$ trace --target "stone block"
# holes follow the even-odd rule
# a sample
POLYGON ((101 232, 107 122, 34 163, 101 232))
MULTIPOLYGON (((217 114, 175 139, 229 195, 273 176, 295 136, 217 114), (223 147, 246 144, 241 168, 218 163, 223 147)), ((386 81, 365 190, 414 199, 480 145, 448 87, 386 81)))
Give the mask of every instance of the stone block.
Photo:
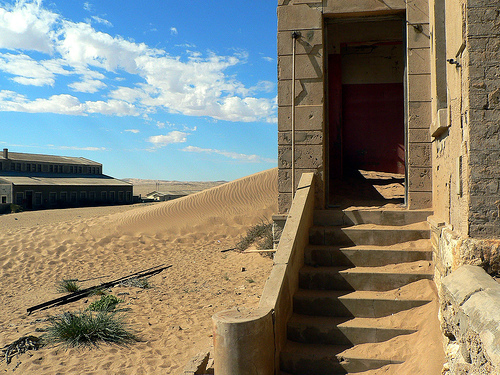
MULTIPOLYGON (((295 128, 299 131, 304 130, 323 131, 323 105, 317 106, 297 106, 295 109, 295 128)), ((278 131, 287 131, 291 130, 291 107, 278 107, 278 131)))
POLYGON ((407 13, 407 21, 412 24, 419 23, 429 23, 429 4, 428 0, 408 0, 406 9, 407 13))
MULTIPOLYGON (((291 173, 291 169, 279 169, 278 174, 278 189, 279 193, 287 193, 291 192, 291 184, 292 178, 291 173)), ((296 172, 295 179, 295 188, 297 188, 301 177, 303 173, 315 173, 317 178, 316 184, 321 186, 321 182, 323 179, 323 174, 316 169, 296 169, 295 174, 296 172)))
POLYGON ((408 113, 408 124, 410 129, 429 129, 432 122, 431 109, 431 102, 409 102, 408 113))
MULTIPOLYGON (((323 132, 319 131, 295 131, 295 145, 306 145, 319 144, 319 145, 323 144, 323 132)), ((292 141, 292 136, 290 131, 286 132, 278 132, 278 145, 291 145, 292 141)))
POLYGON ((190 359, 189 363, 185 367, 181 375, 197 375, 206 374, 207 365, 210 357, 210 352, 201 352, 190 359))
POLYGON ((277 8, 278 24, 278 31, 309 29, 322 29, 323 23, 321 9, 310 7, 306 4, 299 4, 297 5, 280 6, 277 8))
MULTIPOLYGON (((297 39, 296 46, 296 54, 314 54, 312 55, 322 54, 323 46, 323 30, 313 29, 311 30, 300 30, 301 36, 297 39)), ((292 42, 291 31, 285 31, 277 33, 277 44, 278 56, 288 55, 292 55, 293 51, 292 42)))
POLYGON ((387 0, 383 1, 373 0, 351 0, 347 1, 337 0, 327 0, 324 9, 324 14, 334 14, 368 12, 378 12, 398 10, 404 10, 406 7, 404 0, 387 0))
MULTIPOLYGON (((302 169, 315 169, 319 168, 323 166, 323 154, 324 150, 322 145, 297 145, 295 149, 295 167, 302 169)), ((278 146, 278 168, 291 168, 291 146, 278 146)))
POLYGON ((411 74, 408 77, 408 83, 409 101, 431 101, 431 87, 430 74, 415 75, 411 74))
MULTIPOLYGON (((296 80, 295 87, 295 105, 322 105, 324 96, 323 86, 323 81, 320 79, 308 79, 296 80)), ((283 80, 278 82, 278 106, 290 106, 292 102, 291 97, 291 92, 292 80, 283 80)))
POLYGON ((408 132, 408 136, 410 144, 411 143, 427 143, 431 142, 431 140, 429 132, 427 129, 414 129, 410 128, 408 132))
POLYGON ((279 193, 278 196, 278 213, 281 214, 286 214, 288 213, 291 206, 292 201, 292 197, 291 193, 279 193))
MULTIPOLYGON (((296 79, 321 79, 323 76, 323 58, 319 50, 317 54, 301 55, 296 55, 295 76, 296 79)), ((288 55, 286 56, 278 56, 278 80, 287 80, 292 79, 292 56, 288 55)))
POLYGON ((432 208, 432 192, 417 192, 415 191, 411 192, 411 190, 408 194, 408 208, 411 209, 417 209, 432 208))
POLYGON ((410 192, 417 191, 421 191, 432 192, 432 168, 416 168, 410 167, 408 171, 408 186, 410 192))
POLYGON ((409 49, 408 54, 408 70, 409 74, 430 74, 430 48, 416 48, 414 49, 409 49))
POLYGON ((430 48, 430 30, 428 24, 419 24, 412 26, 412 24, 407 24, 407 48, 430 48), (421 25, 421 30, 419 29, 421 25))
POLYGON ((432 154, 431 153, 431 143, 426 144, 422 143, 409 143, 408 162, 409 167, 432 167, 431 158, 432 154))

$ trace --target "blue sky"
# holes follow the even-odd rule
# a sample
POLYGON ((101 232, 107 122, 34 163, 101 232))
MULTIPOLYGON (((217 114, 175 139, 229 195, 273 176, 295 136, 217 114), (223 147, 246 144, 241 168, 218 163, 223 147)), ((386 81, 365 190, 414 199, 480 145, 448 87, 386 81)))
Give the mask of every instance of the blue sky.
POLYGON ((238 1, 220 0, 147 0, 92 0, 0 1, 0 147, 11 151, 85 157, 102 163, 106 174, 121 178, 126 177, 173 180, 231 180, 277 166, 276 45, 276 2, 267 0, 238 1))

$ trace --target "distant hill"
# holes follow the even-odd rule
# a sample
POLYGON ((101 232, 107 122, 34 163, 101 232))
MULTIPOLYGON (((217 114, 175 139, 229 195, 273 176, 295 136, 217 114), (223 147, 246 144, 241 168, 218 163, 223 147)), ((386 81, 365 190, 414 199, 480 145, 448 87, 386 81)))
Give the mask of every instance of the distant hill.
POLYGON ((226 183, 228 181, 180 181, 158 180, 146 179, 126 178, 120 180, 133 184, 134 195, 139 195, 144 196, 153 191, 165 192, 186 191, 198 192, 207 189, 226 183))

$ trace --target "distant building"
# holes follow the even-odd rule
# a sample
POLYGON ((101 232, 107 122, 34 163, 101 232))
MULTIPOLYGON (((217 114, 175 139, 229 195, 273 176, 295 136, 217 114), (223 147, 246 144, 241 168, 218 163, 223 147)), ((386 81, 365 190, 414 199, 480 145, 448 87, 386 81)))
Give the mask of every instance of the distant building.
POLYGON ((13 204, 21 205, 24 209, 38 209, 72 207, 133 203, 133 185, 106 175, 102 174, 102 164, 84 158, 22 153, 9 153, 8 149, 4 149, 0 159, 0 204, 13 204))
POLYGON ((147 194, 146 194, 145 198, 146 200, 155 201, 168 201, 174 199, 180 198, 200 191, 201 190, 180 190, 178 191, 167 191, 161 192, 157 191, 153 191, 147 194))

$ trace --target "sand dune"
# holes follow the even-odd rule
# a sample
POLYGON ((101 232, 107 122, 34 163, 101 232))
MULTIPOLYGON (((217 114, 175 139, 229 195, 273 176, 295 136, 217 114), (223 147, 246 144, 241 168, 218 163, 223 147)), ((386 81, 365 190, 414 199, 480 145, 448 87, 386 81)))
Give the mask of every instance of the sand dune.
POLYGON ((150 279, 155 288, 143 289, 120 286, 111 291, 122 299, 125 317, 137 331, 142 341, 129 347, 103 346, 98 350, 49 347, 14 358, 10 365, 0 361, 0 370, 7 373, 32 374, 176 374, 190 357, 211 344, 211 314, 233 306, 256 307, 273 261, 260 255, 231 252, 220 253, 222 249, 232 248, 248 227, 276 212, 277 192, 277 168, 176 200, 147 206, 125 208, 123 212, 106 215, 101 210, 93 213, 82 211, 76 216, 71 210, 30 212, 0 217, 0 278, 2 282, 0 293, 0 347, 24 335, 41 335, 34 330, 45 327, 47 316, 67 311, 83 310, 98 296, 67 305, 27 315, 26 308, 59 296, 54 284, 63 278, 92 279, 81 283, 84 287, 111 280, 159 264, 173 264, 171 268, 150 279), (51 213, 59 216, 51 220, 51 213), (64 211, 69 215, 65 221, 64 211))

